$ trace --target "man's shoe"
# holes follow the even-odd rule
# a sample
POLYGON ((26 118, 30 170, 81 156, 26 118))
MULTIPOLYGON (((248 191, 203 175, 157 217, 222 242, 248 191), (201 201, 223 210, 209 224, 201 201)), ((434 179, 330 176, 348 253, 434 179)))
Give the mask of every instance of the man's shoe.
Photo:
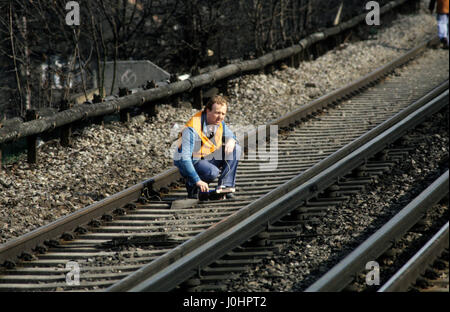
POLYGON ((235 192, 235 188, 233 187, 221 185, 216 188, 216 193, 220 194, 222 193, 224 194, 233 193, 235 192))
POLYGON ((226 186, 222 185, 221 185, 216 188, 216 192, 217 194, 221 194, 225 195, 224 198, 225 199, 231 199, 235 198, 234 191, 235 193, 235 187, 226 186))

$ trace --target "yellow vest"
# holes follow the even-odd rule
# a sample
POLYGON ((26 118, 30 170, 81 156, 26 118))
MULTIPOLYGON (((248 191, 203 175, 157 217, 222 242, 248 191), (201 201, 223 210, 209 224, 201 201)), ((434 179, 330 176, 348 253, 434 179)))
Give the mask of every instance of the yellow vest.
POLYGON ((437 3, 437 13, 442 14, 449 14, 449 0, 438 0, 437 3))
MULTIPOLYGON (((215 145, 204 133, 203 134, 201 121, 202 111, 200 111, 193 116, 185 125, 185 128, 189 127, 193 128, 196 133, 198 134, 201 139, 201 146, 199 150, 193 152, 193 158, 202 158, 214 152, 219 149, 222 145, 222 137, 224 129, 223 128, 223 123, 220 124, 215 134, 214 139, 216 143, 215 145)), ((182 143, 181 135, 182 137, 182 132, 180 132, 178 140, 178 148, 180 148, 182 143)))

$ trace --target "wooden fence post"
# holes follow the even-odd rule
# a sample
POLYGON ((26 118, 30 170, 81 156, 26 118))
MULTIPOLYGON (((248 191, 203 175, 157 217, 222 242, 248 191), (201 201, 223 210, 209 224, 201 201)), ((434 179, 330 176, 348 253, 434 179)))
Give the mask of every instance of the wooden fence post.
POLYGON ((275 71, 275 67, 274 64, 268 64, 264 69, 264 73, 267 75, 271 74, 275 71))
POLYGON ((342 42, 342 36, 341 34, 337 34, 333 36, 334 42, 335 47, 338 47, 342 42))
POLYGON ((169 102, 170 101, 172 107, 176 108, 180 108, 181 104, 181 100, 179 95, 174 95, 169 98, 169 102))
POLYGON ((153 101, 154 102, 146 103, 144 104, 143 111, 150 117, 156 116, 156 107, 157 103, 153 101))
MULTIPOLYGON (((180 94, 176 94, 169 97, 169 102, 170 102, 172 107, 179 108, 181 107, 181 98, 180 94)), ((169 83, 173 83, 178 81, 178 79, 176 75, 175 74, 171 74, 169 78, 169 83)))
MULTIPOLYGON (((70 146, 71 144, 72 125, 68 124, 61 127, 60 140, 60 142, 61 146, 66 147, 70 146)), ((72 104, 71 102, 70 104, 68 100, 64 100, 61 102, 60 109, 62 111, 67 110, 71 108, 72 108, 72 104)))
POLYGON ((288 58, 288 66, 292 68, 295 68, 295 55, 296 54, 292 55, 288 58))
MULTIPOLYGON (((28 163, 32 164, 36 164, 37 162, 37 135, 32 135, 27 137, 27 157, 28 163)), ((38 117, 36 110, 27 110, 26 113, 26 121, 29 121, 36 120, 38 117)))
POLYGON ((201 87, 197 87, 199 88, 194 88, 192 92, 193 92, 193 107, 196 109, 202 109, 203 105, 203 92, 201 87))
POLYGON ((301 57, 300 53, 296 53, 294 56, 294 68, 298 69, 300 66, 300 57, 301 57))
MULTIPOLYGON (((227 77, 217 82, 217 84, 218 92, 224 95, 228 95, 228 82, 233 78, 231 77, 227 77)), ((227 58, 221 58, 219 62, 219 68, 224 67, 228 65, 229 61, 227 58)), ((246 60, 250 59, 250 55, 246 55, 244 58, 244 60, 246 60)))
MULTIPOLYGON (((129 123, 130 121, 130 109, 121 109, 120 112, 120 121, 124 123, 129 123)), ((119 88, 119 97, 127 96, 127 95, 131 94, 131 91, 127 88, 119 88)))
MULTIPOLYGON (((193 108, 198 109, 202 109, 203 107, 203 93, 201 85, 200 87, 195 88, 192 90, 193 102, 193 108)), ((199 75, 200 73, 198 67, 196 67, 193 71, 193 75, 199 75)))
MULTIPOLYGON (((95 103, 99 103, 103 102, 103 98, 102 95, 98 94, 95 94, 94 93, 92 102, 95 104, 95 103)), ((104 125, 103 120, 103 116, 97 116, 99 117, 94 117, 94 122, 95 124, 103 126, 104 125)))
MULTIPOLYGON (((145 102, 143 101, 142 111, 150 117, 152 117, 156 115, 156 108, 157 102, 155 101, 149 102, 145 102)), ((147 81, 146 84, 144 88, 145 90, 152 89, 157 87, 156 82, 153 80, 149 81, 147 81)))

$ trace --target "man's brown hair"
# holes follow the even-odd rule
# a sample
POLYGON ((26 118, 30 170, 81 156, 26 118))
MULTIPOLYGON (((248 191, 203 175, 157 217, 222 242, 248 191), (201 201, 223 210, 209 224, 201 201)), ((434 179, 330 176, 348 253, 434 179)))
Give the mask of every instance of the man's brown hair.
POLYGON ((229 106, 228 105, 227 99, 224 96, 220 95, 216 95, 212 97, 211 97, 205 106, 204 110, 205 112, 208 108, 211 112, 213 104, 229 106))

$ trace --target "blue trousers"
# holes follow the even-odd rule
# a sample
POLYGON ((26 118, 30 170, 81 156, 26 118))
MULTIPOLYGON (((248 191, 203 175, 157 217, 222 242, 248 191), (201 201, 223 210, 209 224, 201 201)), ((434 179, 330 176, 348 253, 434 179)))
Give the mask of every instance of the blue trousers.
POLYGON ((437 14, 438 29, 438 33, 439 39, 443 39, 443 38, 447 39, 447 44, 448 42, 449 32, 448 28, 449 22, 449 15, 447 14, 437 14))
MULTIPOLYGON (((235 187, 236 175, 239 160, 241 153, 241 148, 237 143, 234 151, 229 155, 222 156, 222 149, 216 152, 205 159, 199 160, 196 162, 194 162, 194 167, 201 180, 207 183, 212 183, 218 176, 218 186, 223 185, 229 187, 235 187)), ((188 183, 188 187, 193 187, 193 185, 191 186, 189 181, 188 183)))

